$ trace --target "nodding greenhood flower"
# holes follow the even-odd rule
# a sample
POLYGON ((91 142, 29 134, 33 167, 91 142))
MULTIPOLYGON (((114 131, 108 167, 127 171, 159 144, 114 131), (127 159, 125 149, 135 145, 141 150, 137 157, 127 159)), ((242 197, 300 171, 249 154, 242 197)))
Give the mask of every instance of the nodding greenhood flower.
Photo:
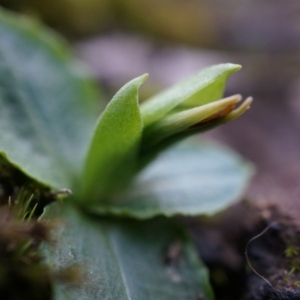
POLYGON ((187 108, 183 106, 175 108, 159 119, 144 128, 142 147, 144 151, 154 147, 171 139, 173 140, 177 137, 180 139, 193 133, 202 132, 210 129, 233 120, 242 115, 250 106, 253 100, 250 96, 240 105, 237 104, 242 100, 242 95, 234 95, 226 98, 206 104, 191 108, 187 108))
POLYGON ((141 155, 146 156, 154 152, 157 152, 173 143, 194 133, 205 131, 238 118, 249 108, 252 102, 252 98, 250 97, 240 104, 242 97, 239 95, 234 95, 226 98, 222 98, 226 83, 229 76, 240 69, 240 65, 225 63, 226 64, 215 65, 202 70, 194 75, 145 101, 140 105, 140 109, 143 121, 143 132, 141 144, 141 155))

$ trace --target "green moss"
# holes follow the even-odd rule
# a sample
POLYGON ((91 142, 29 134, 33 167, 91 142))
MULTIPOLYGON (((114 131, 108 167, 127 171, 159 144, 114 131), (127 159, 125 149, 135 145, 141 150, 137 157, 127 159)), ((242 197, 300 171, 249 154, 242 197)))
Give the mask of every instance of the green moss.
POLYGON ((285 256, 288 260, 289 269, 289 273, 292 274, 300 271, 300 255, 299 257, 300 250, 300 246, 290 244, 284 251, 285 256))

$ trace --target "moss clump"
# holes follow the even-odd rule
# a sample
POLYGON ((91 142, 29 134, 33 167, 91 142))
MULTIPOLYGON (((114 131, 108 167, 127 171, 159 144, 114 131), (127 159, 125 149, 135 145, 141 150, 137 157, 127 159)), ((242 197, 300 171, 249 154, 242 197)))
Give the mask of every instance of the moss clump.
POLYGON ((29 299, 33 300, 38 299, 51 299, 51 288, 50 273, 48 269, 42 262, 42 258, 38 251, 38 247, 41 242, 48 240, 48 232, 46 227, 42 224, 34 220, 30 221, 26 219, 22 221, 18 219, 18 210, 11 206, 2 206, 0 209, 0 299, 29 299))

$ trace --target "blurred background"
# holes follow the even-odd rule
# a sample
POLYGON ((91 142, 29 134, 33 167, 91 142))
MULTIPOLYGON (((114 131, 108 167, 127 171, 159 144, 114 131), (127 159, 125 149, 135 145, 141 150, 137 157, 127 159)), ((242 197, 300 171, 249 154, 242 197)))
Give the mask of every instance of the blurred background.
POLYGON ((50 1, 30 0, 0 0, 2 6, 30 15, 44 22, 65 36, 72 44, 76 53, 90 68, 103 88, 108 98, 122 85, 134 77, 147 72, 151 76, 141 91, 143 98, 191 74, 208 65, 226 62, 242 64, 244 68, 230 79, 226 94, 240 93, 246 96, 253 96, 255 101, 250 111, 238 120, 206 134, 207 137, 219 140, 233 148, 256 165, 257 172, 246 197, 254 201, 275 201, 287 212, 298 219, 300 211, 300 26, 300 2, 296 0, 285 1, 279 0, 240 0, 184 0, 54 0, 50 1))

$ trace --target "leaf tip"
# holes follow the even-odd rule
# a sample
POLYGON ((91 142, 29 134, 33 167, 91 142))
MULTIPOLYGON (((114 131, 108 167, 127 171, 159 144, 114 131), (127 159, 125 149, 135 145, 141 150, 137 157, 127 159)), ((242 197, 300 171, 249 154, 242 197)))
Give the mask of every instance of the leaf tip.
POLYGON ((150 74, 146 73, 141 76, 140 77, 142 81, 142 83, 146 81, 149 76, 149 75, 150 74))
POLYGON ((226 63, 226 65, 225 63, 226 67, 230 69, 235 72, 235 71, 239 71, 242 67, 240 64, 226 63))
POLYGON ((147 79, 149 75, 147 74, 149 73, 146 73, 136 78, 131 81, 132 83, 134 82, 136 87, 139 88, 147 79))
POLYGON ((140 76, 135 79, 134 79, 139 86, 143 84, 147 79, 149 75, 150 74, 146 73, 140 76))

